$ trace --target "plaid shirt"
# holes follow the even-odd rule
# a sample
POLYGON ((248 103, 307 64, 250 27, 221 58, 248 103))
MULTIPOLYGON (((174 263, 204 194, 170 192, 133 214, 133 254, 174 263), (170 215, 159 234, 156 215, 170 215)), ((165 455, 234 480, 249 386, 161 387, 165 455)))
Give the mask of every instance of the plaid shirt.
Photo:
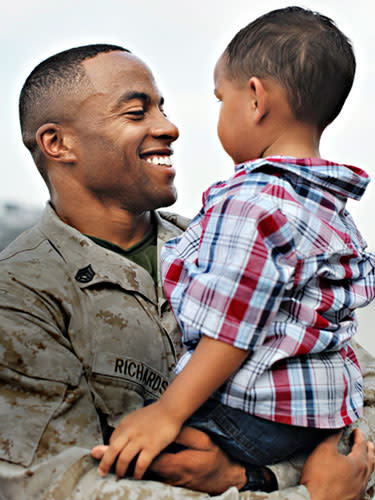
POLYGON ((237 165, 234 176, 227 181, 215 184, 204 193, 202 208, 183 235, 168 242, 162 251, 162 268, 165 292, 182 330, 187 351, 176 369, 181 371, 189 359, 202 334, 250 352, 241 366, 213 396, 223 403, 260 417, 287 424, 325 428, 340 428, 360 417, 363 403, 361 372, 349 341, 356 331, 355 309, 369 303, 375 297, 375 255, 365 251, 366 245, 344 205, 348 197, 360 199, 369 181, 366 173, 354 167, 336 164, 319 159, 297 159, 286 157, 272 157, 237 165))

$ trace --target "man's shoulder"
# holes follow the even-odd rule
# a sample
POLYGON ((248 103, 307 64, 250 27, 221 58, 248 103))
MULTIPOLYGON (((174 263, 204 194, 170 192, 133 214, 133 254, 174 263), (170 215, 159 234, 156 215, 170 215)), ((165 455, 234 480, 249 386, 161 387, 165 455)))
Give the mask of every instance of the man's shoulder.
POLYGON ((38 258, 43 259, 49 254, 45 244, 47 241, 46 237, 42 234, 38 224, 23 232, 6 246, 0 253, 0 265, 9 265, 13 263, 27 261, 31 260, 35 263, 38 258))
POLYGON ((175 213, 162 210, 157 212, 164 221, 168 221, 170 223, 183 231, 187 229, 187 228, 190 223, 191 219, 189 218, 175 213))
POLYGON ((19 297, 23 299, 37 291, 52 289, 56 290, 64 288, 63 283, 67 282, 65 275, 66 271, 62 258, 56 251, 48 240, 40 231, 37 225, 23 233, 7 246, 0 254, 0 288, 10 296, 19 297))
POLYGON ((68 271, 67 271, 64 259, 54 242, 44 230, 42 214, 42 219, 34 226, 28 229, 22 233, 6 247, 0 253, 0 286, 10 292, 14 289, 20 293, 19 287, 24 288, 25 286, 34 289, 55 287, 58 282, 62 286, 68 271))

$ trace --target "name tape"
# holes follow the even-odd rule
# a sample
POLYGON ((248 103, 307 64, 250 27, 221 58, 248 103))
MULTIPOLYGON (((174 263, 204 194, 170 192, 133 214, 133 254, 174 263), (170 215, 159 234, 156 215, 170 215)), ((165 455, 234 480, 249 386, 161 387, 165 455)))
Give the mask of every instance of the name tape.
POLYGON ((167 379, 159 372, 142 361, 129 357, 119 356, 113 353, 100 352, 96 353, 93 366, 93 373, 124 379, 139 386, 145 391, 152 394, 152 396, 158 397, 162 394, 169 384, 167 379))

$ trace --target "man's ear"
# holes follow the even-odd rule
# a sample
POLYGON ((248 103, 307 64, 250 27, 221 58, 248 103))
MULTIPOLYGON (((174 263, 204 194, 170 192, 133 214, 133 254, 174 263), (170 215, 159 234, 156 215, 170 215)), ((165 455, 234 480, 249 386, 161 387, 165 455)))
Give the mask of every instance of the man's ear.
POLYGON ((72 148, 73 142, 62 126, 54 123, 45 123, 36 131, 36 139, 40 149, 46 158, 64 163, 74 163, 76 160, 76 156, 72 148))
POLYGON ((268 94, 263 83, 259 78, 255 77, 251 77, 248 82, 249 89, 251 94, 252 103, 252 107, 255 114, 254 115, 255 123, 259 124, 267 115, 269 110, 268 94))

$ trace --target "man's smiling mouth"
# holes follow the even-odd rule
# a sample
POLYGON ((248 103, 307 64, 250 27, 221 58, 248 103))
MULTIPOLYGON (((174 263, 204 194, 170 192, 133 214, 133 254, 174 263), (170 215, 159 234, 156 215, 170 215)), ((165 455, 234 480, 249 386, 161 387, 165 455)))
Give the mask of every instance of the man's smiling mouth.
POLYGON ((167 155, 154 155, 146 157, 146 160, 148 163, 156 165, 163 165, 172 166, 172 159, 167 155))

